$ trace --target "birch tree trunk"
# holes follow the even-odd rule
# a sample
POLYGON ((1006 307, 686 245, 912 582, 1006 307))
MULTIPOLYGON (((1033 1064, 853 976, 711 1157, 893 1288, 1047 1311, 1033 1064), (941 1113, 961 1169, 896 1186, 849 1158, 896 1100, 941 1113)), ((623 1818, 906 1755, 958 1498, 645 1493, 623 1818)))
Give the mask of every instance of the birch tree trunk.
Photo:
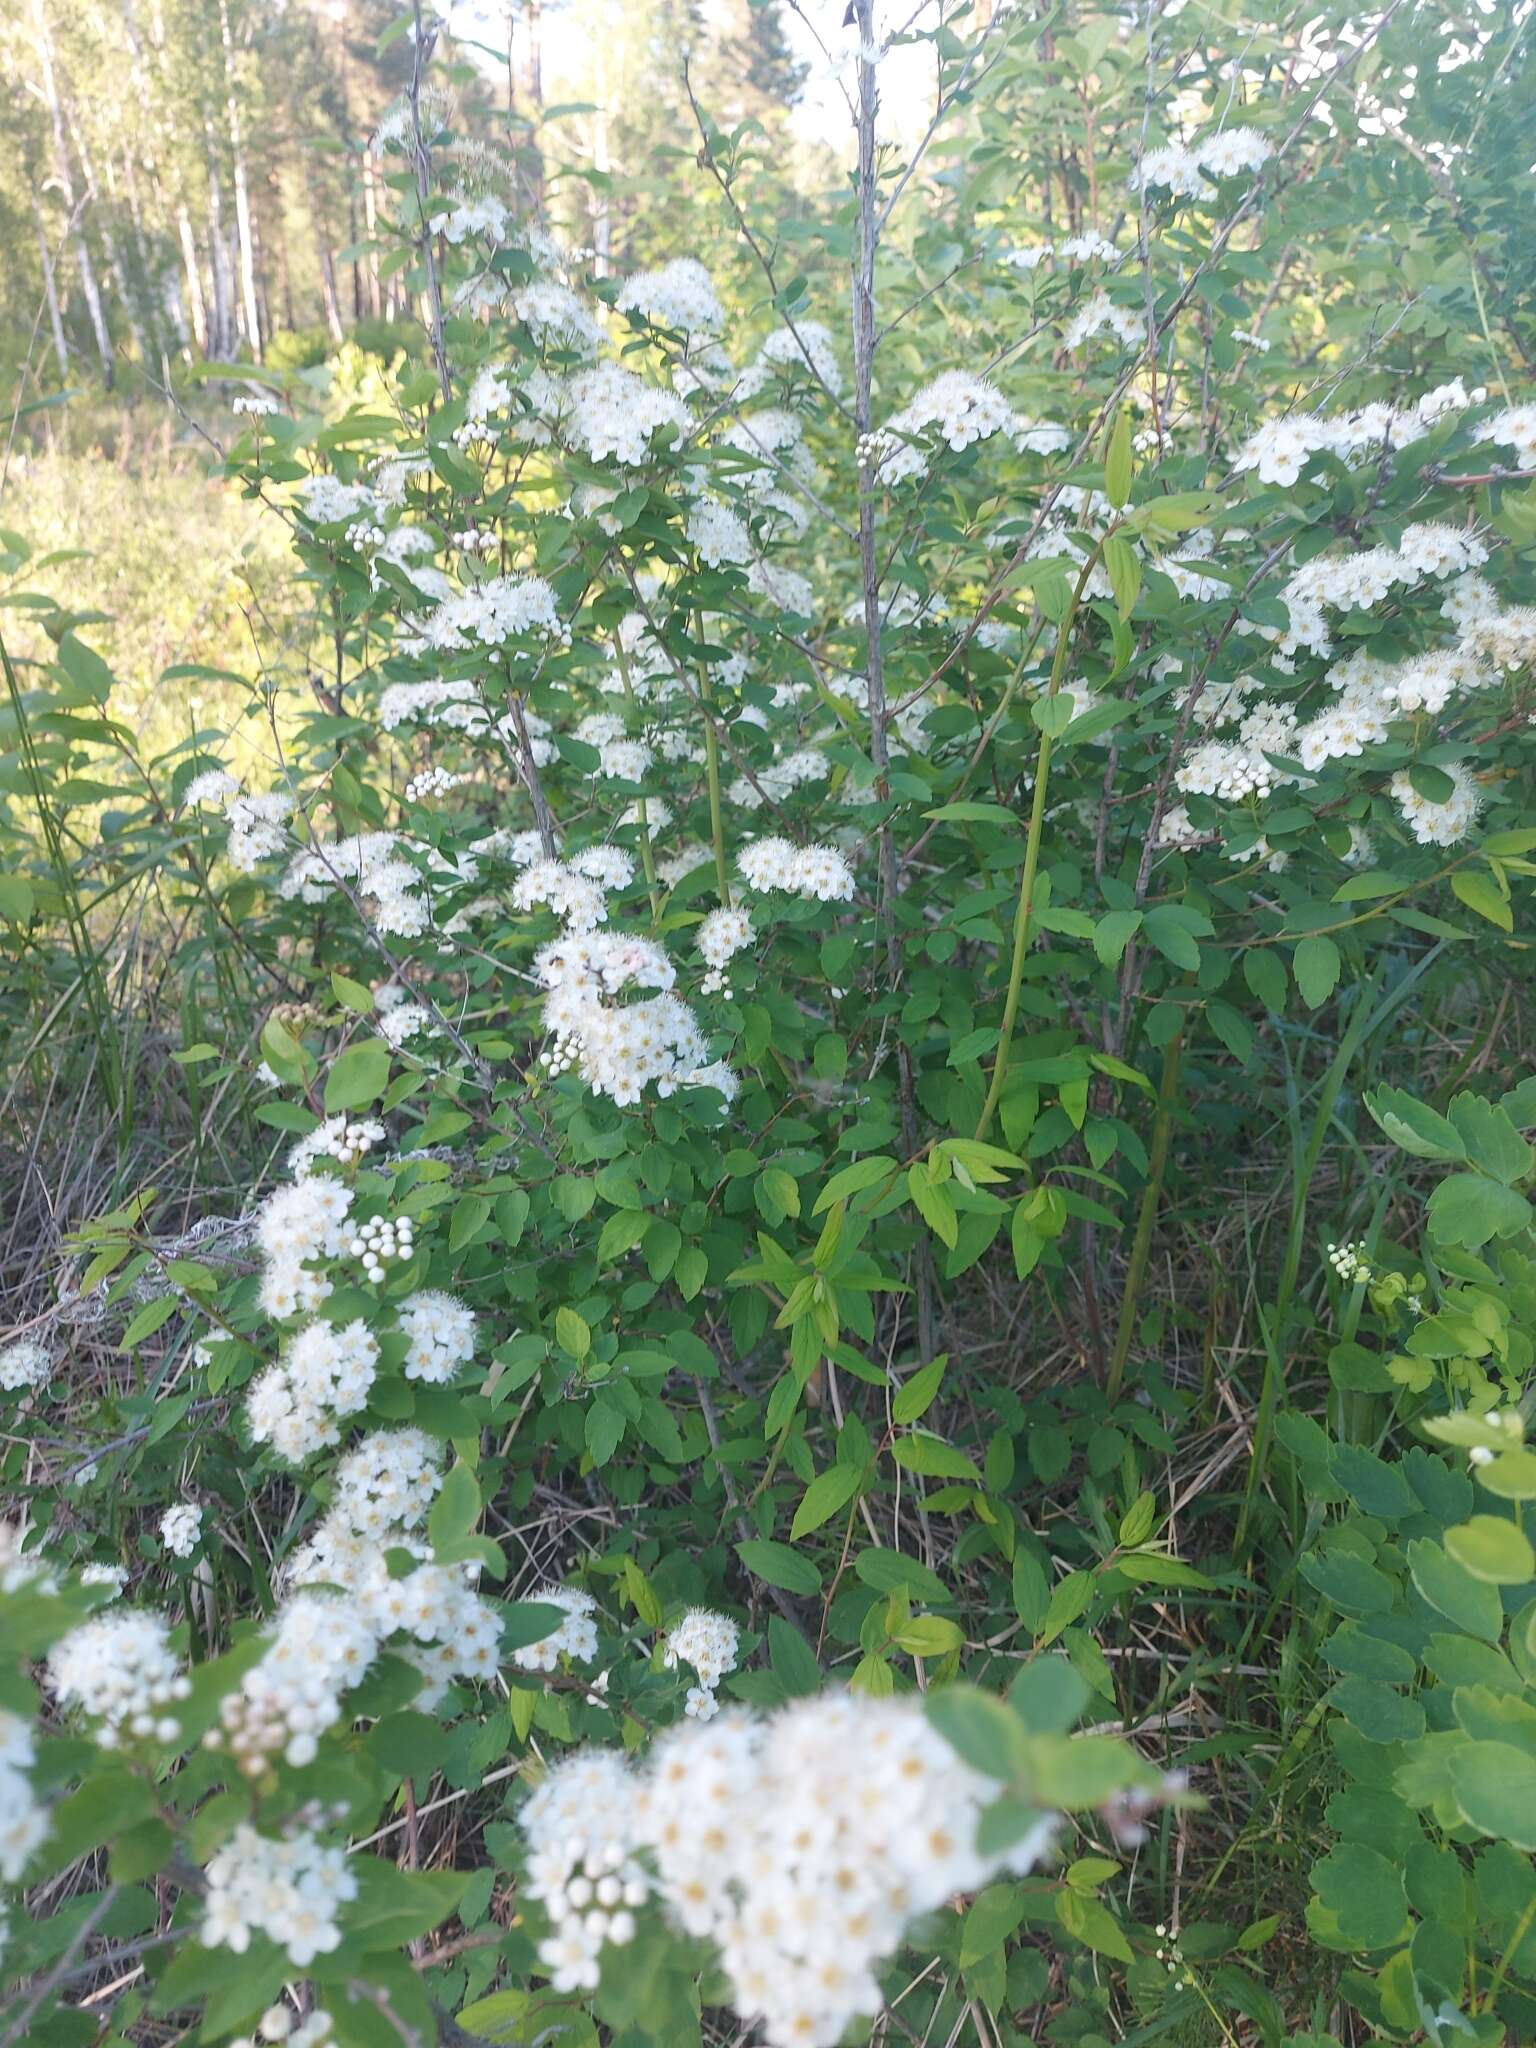
POLYGON ((32 18, 44 100, 49 114, 55 164, 55 178, 67 211, 67 233, 73 238, 83 294, 102 366, 104 383, 109 390, 114 382, 114 365, 111 344, 94 263, 83 226, 83 200, 77 197, 65 126, 64 110, 55 66, 53 44, 43 0, 32 0, 32 18))
POLYGON ((69 351, 64 329, 45 217, 34 186, 32 193, 32 204, 37 232, 51 336, 62 382, 68 382, 69 351))
POLYGON ((257 293, 249 185, 235 73, 233 40, 227 0, 218 0, 226 95, 226 115, 231 149, 242 299, 247 340, 256 361, 262 360, 262 332, 257 293))

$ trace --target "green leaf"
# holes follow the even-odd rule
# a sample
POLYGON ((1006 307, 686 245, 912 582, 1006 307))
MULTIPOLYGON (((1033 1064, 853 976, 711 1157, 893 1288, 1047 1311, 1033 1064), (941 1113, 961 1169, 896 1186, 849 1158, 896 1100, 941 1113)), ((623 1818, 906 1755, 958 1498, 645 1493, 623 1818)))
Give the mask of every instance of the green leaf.
POLYGON ((1455 1174, 1440 1182, 1432 1191, 1427 1209, 1431 1236, 1440 1243, 1477 1250, 1492 1239, 1512 1237, 1529 1225, 1532 1215, 1530 1204, 1514 1190, 1476 1174, 1455 1174))
POLYGON ((899 1172, 899 1161, 885 1155, 875 1155, 856 1162, 834 1174, 821 1191, 812 1209, 812 1215, 819 1215, 839 1201, 843 1201, 899 1172))
POLYGON ((1536 1576, 1536 1554, 1527 1536, 1511 1521, 1497 1516, 1481 1514, 1446 1532, 1444 1540, 1447 1553, 1475 1578, 1493 1586, 1518 1585, 1536 1576))
POLYGON ((917 1422, 936 1398, 948 1365, 948 1354, 941 1354, 912 1374, 898 1389, 892 1403, 892 1417, 897 1424, 905 1427, 917 1422))
POLYGON ((562 1304, 555 1314, 556 1340, 564 1351, 579 1362, 586 1358, 591 1348, 591 1330, 585 1319, 573 1308, 562 1304))
POLYGON ((1058 1917, 1063 1930, 1086 1944, 1092 1950, 1128 1964, 1133 1960, 1132 1952, 1119 1924, 1102 1901, 1067 1887, 1057 1894, 1058 1917))
POLYGON ((810 1596, 820 1592, 821 1574, 811 1561, 782 1543, 758 1539, 748 1539, 735 1544, 736 1552, 748 1571, 768 1584, 793 1593, 810 1596))
POLYGON ((1501 1741, 1469 1741, 1449 1751, 1448 1768, 1457 1806, 1467 1825, 1527 1852, 1536 1851, 1536 1753, 1501 1741))
POLYGON ((988 1887, 977 1896, 967 1912, 961 1929, 960 1962, 962 1968, 968 1968, 1002 1947, 1023 1922, 1027 1897, 1021 1885, 1010 1883, 997 1883, 988 1887))
POLYGON ((834 1464, 811 1480, 796 1510, 791 1527, 791 1540, 795 1541, 819 1527, 848 1503, 859 1490, 862 1474, 860 1469, 852 1465, 834 1464))
POLYGON ((1253 995, 1273 1015, 1284 1015, 1287 999, 1287 984, 1283 965, 1272 948, 1249 947, 1243 954, 1244 977, 1253 995))
POLYGON ((1490 873, 1479 870, 1458 869, 1450 877, 1452 891, 1462 903, 1489 922, 1508 933, 1513 931, 1513 913, 1510 903, 1490 873))
POLYGON ((1129 409, 1122 408, 1111 431, 1105 457, 1105 494, 1116 511, 1125 505, 1129 497, 1133 468, 1132 427, 1129 409))
POLYGON ((987 1776, 1009 1783, 1028 1771, 1030 1758, 1028 1739, 1019 1717, 997 1697, 968 1684, 956 1682, 929 1691, 924 1710, 930 1723, 966 1764, 987 1776))
POLYGON ((1103 965, 1112 966, 1118 964, 1130 939, 1141 926, 1143 914, 1139 911, 1112 911, 1099 918, 1094 929, 1093 944, 1096 955, 1103 965))
POLYGON ((921 1476, 943 1479, 962 1480, 982 1486, 981 1474, 968 1456, 941 1439, 922 1432, 897 1440, 891 1452, 897 1464, 921 1476))
POLYGON ((1309 1009, 1317 1009, 1329 999, 1339 979, 1342 962, 1338 947, 1333 940, 1322 934, 1316 934, 1301 940, 1295 947, 1292 959, 1292 968, 1298 989, 1309 1009))
POLYGON ((1442 1547, 1426 1537, 1409 1542, 1406 1553, 1415 1588, 1431 1606, 1457 1625, 1494 1644, 1502 1635, 1504 1618, 1501 1598, 1493 1586, 1474 1577, 1442 1547))
POLYGON ((370 1039, 353 1044, 342 1051, 332 1065, 325 1082, 324 1105, 327 1115, 370 1105, 382 1095, 389 1082, 390 1050, 382 1040, 370 1039))

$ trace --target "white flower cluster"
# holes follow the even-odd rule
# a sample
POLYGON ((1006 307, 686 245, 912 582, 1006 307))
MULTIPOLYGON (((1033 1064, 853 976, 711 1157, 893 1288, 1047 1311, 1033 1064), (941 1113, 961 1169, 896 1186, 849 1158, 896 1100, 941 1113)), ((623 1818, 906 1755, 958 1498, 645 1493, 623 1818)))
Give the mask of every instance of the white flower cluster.
POLYGON ((221 767, 203 771, 189 781, 181 797, 181 808, 193 808, 205 802, 215 802, 223 806, 231 796, 238 793, 240 786, 237 780, 221 767))
POLYGON ((1372 1274, 1372 1269, 1364 1241, 1338 1244, 1331 1242, 1326 1247, 1327 1261, 1341 1281, 1349 1284, 1368 1282, 1372 1274))
POLYGON ((294 808, 293 799, 287 792, 275 791, 263 794, 232 794, 226 805, 226 817, 230 829, 225 853, 233 866, 243 872, 253 872, 264 859, 282 851, 288 837, 287 822, 294 808))
POLYGON ((318 1450, 340 1441, 339 1419, 358 1412, 365 1405, 376 1374, 380 1349, 368 1326, 359 1318, 341 1327, 315 1319, 294 1337, 282 1359, 256 1379, 247 1396, 245 1414, 251 1437, 258 1443, 270 1443, 278 1456, 295 1465, 303 1462, 318 1450))
POLYGON ((274 2005, 265 2012, 258 2023, 255 2036, 234 2036, 227 2048, 260 2048, 260 2044, 282 2044, 282 2048, 335 2048, 334 2022, 329 2012, 322 2008, 316 2008, 297 2022, 286 2005, 274 2005))
POLYGON ((19 1338, 0 1350, 0 1390, 13 1392, 43 1385, 50 1377, 52 1370, 52 1357, 45 1344, 33 1338, 19 1338))
POLYGON ((1265 757, 1270 754, 1291 755, 1295 747, 1296 715, 1292 707, 1265 701, 1246 714, 1239 725, 1236 741, 1208 741, 1191 751, 1180 764, 1175 780, 1182 795, 1201 794, 1232 802, 1266 797, 1278 783, 1289 779, 1265 757))
POLYGON ((636 1934, 635 1912, 651 1895, 646 1873, 631 1851, 634 1781, 618 1758, 600 1751, 588 1751, 561 1761, 536 1790, 522 1811, 521 1822, 529 1847, 527 1893, 545 1907, 554 1931, 539 1944, 538 1956, 558 1993, 595 1989, 599 1982, 599 1957, 605 1944, 626 1945, 636 1934))
MULTIPOLYGON (((638 1779, 609 1754, 581 1754, 557 1767, 522 1811, 531 1882, 557 1930, 539 1952, 558 1989, 590 1988, 598 1981, 603 1944, 616 1938, 610 1922, 571 1898, 571 1879, 595 1867, 638 1889, 647 1857, 660 1900, 686 1933, 715 1942, 742 2019, 760 2018, 770 2048, 832 2048, 854 2017, 876 2013, 882 2002, 877 1967, 896 1949, 909 1922, 960 1892, 975 1891, 1002 1870, 1028 1870, 1049 1846, 1053 1823, 1044 1819, 1006 1853, 987 1855, 976 1848, 977 1821, 997 1786, 964 1764, 928 1724, 917 1700, 828 1695, 797 1703, 766 1722, 734 1709, 706 1724, 688 1721, 656 1742, 638 1779)), ((626 1917, 616 1937, 631 1936, 626 1917)))
POLYGON ((1314 454, 1325 451, 1347 462, 1369 453, 1379 454, 1411 444, 1449 413, 1483 402, 1487 394, 1481 387, 1469 392, 1460 379, 1426 393, 1407 407, 1396 408, 1382 401, 1336 415, 1290 414, 1261 423, 1232 459, 1239 471, 1256 471, 1261 482, 1287 486, 1295 483, 1314 454))
POLYGON ((48 1835, 49 1821, 46 1807, 38 1799, 28 1774, 36 1759, 32 1727, 26 1718, 0 1707, 0 1883, 17 1884, 33 1852, 48 1835))
POLYGON ((680 442, 686 436, 691 423, 687 406, 673 394, 648 383, 615 362, 601 362, 573 377, 566 388, 565 430, 572 443, 596 462, 611 460, 626 468, 641 465, 650 458, 655 435, 670 428, 680 442))
POLYGON ((392 1261, 405 1262, 412 1257, 414 1250, 414 1223, 408 1215, 395 1219, 378 1216, 363 1221, 347 1245, 348 1254, 362 1262, 366 1279, 375 1285, 381 1285, 386 1276, 386 1265, 392 1261))
POLYGON ((438 1022, 424 1003, 404 1001, 381 1012, 378 1019, 379 1034, 393 1049, 398 1050, 414 1037, 435 1032, 438 1022))
POLYGON ((739 1631, 735 1622, 723 1614, 707 1609, 692 1609, 669 1630, 664 1642, 663 1661, 669 1670, 681 1662, 692 1666, 700 1683, 688 1689, 684 1712, 690 1719, 711 1720, 718 1712, 716 1690, 722 1677, 735 1669, 739 1655, 739 1631))
POLYGON ((1145 313, 1132 307, 1119 305, 1100 287, 1077 310, 1062 332, 1062 346, 1072 350, 1105 331, 1114 335, 1124 349, 1136 348, 1146 342, 1145 313))
POLYGON ((1012 267, 1025 272, 1033 271, 1055 255, 1070 264, 1102 261, 1112 266, 1120 262, 1122 253, 1113 242, 1095 230, 1088 230, 1055 243, 1049 240, 1012 250, 1002 259, 1012 267))
POLYGON ((605 327, 576 292, 554 280, 542 278, 527 283, 512 295, 511 308, 539 346, 552 347, 585 356, 596 356, 606 341, 605 327))
POLYGON ((203 1509, 195 1504, 175 1504, 166 1510, 160 1519, 159 1528, 162 1542, 169 1553, 180 1558, 188 1558, 193 1555, 201 1538, 203 1509))
POLYGON ((425 646, 442 651, 463 651, 470 648, 501 647, 512 637, 525 638, 568 645, 571 631, 558 615, 553 590, 544 579, 530 575, 505 575, 484 581, 444 602, 428 616, 420 630, 425 646))
POLYGON ((264 417, 277 413, 280 409, 276 400, 267 396, 245 394, 235 397, 232 403, 232 411, 237 415, 264 417))
POLYGON ((1143 154, 1130 180, 1133 189, 1161 189, 1177 197, 1205 198, 1214 192, 1209 178, 1227 178, 1256 174, 1273 153, 1273 146, 1263 134, 1252 128, 1242 126, 1214 133, 1193 147, 1175 141, 1143 154))
POLYGON ((608 908, 603 888, 596 880, 582 874, 575 866, 557 859, 538 859, 523 870, 514 886, 512 900, 515 909, 527 913, 543 903, 574 932, 586 932, 607 920, 608 908))
POLYGON ((312 1260, 340 1257, 347 1239, 347 1221, 353 1198, 352 1190, 328 1175, 314 1174, 273 1192, 263 1204, 256 1219, 256 1242, 265 1262, 259 1298, 267 1314, 284 1321, 300 1312, 315 1309, 331 1292, 331 1281, 323 1274, 310 1270, 312 1260))
MULTIPOLYGON (((1523 469, 1536 469, 1536 402, 1528 402, 1508 409, 1496 415, 1481 428, 1479 438, 1494 445, 1507 446, 1514 451, 1518 465, 1523 469)), ((1477 398, 1487 395, 1479 392, 1477 398)))
POLYGON ((377 512, 379 502, 372 488, 364 483, 348 483, 328 473, 320 473, 305 479, 299 488, 298 496, 303 516, 316 526, 329 526, 357 520, 362 514, 377 512))
POLYGON ((579 1589, 548 1586, 540 1589, 531 1596, 532 1602, 561 1608, 567 1617, 549 1635, 513 1651, 512 1660, 519 1669, 530 1672, 554 1672, 562 1655, 580 1663, 589 1663, 596 1657, 598 1648, 595 1599, 579 1589))
POLYGON ((1466 529, 1432 523, 1406 527, 1396 548, 1380 545, 1345 554, 1319 554, 1293 572, 1280 594, 1291 618, 1288 632, 1277 637, 1277 656, 1286 660, 1301 651, 1324 657, 1334 644, 1325 613, 1329 610, 1373 610, 1401 586, 1413 586, 1428 578, 1457 577, 1487 561, 1487 547, 1466 529))
POLYGON ((1441 610, 1460 630, 1464 650, 1502 670, 1524 669, 1536 663, 1536 604, 1503 608, 1491 583, 1472 571, 1456 578, 1447 591, 1441 610))
POLYGON ((920 390, 912 401, 860 444, 860 459, 874 466, 878 482, 888 485, 924 473, 929 463, 924 444, 937 438, 957 453, 1000 432, 1010 437, 1019 448, 1038 453, 1055 452, 1070 445, 1071 435, 1065 428, 1019 415, 990 381, 962 370, 946 371, 920 390))
POLYGON ((476 1339, 476 1321, 473 1311, 462 1301, 447 1291, 430 1289, 413 1292, 398 1307, 398 1321, 408 1340, 404 1376, 431 1384, 446 1384, 473 1357, 476 1339))
POLYGON ((708 994, 727 989, 727 970, 730 960, 753 943, 755 937, 750 915, 742 909, 722 906, 714 909, 705 916, 695 934, 695 944, 706 965, 707 971, 701 984, 702 992, 708 994))
MULTIPOLYGON (((510 743, 517 739, 516 723, 510 711, 494 718, 483 698, 478 683, 471 679, 429 679, 389 684, 379 697, 378 716, 383 729, 390 732, 407 723, 422 723, 475 737, 491 733, 510 743)), ((523 717, 529 733, 535 765, 543 766, 553 759, 553 748, 547 743, 548 724, 526 708, 523 717)))
POLYGON ((843 379, 831 334, 823 324, 815 321, 797 321, 792 329, 788 324, 774 331, 764 340, 754 364, 736 381, 736 398, 744 401, 756 396, 769 383, 775 372, 811 373, 833 396, 841 393, 843 379))
POLYGON ((649 940, 628 935, 572 932, 567 939, 541 949, 534 966, 539 979, 549 991, 542 1020, 553 1041, 543 1060, 552 1076, 575 1068, 587 1085, 624 1106, 638 1102, 651 1081, 663 1097, 684 1086, 709 1086, 733 1101, 739 1084, 724 1062, 710 1063, 704 1037, 692 1010, 671 991, 676 971, 661 949, 649 940), (633 983, 662 991, 639 1001, 616 1005, 604 999, 633 983))
POLYGON ((726 792, 728 800, 739 809, 750 811, 758 809, 766 802, 780 804, 797 788, 809 783, 826 781, 830 770, 830 762, 818 748, 800 748, 765 766, 754 770, 751 780, 744 774, 733 779, 726 792))
POLYGON ((1390 783, 1391 794, 1410 833, 1419 843, 1448 847, 1458 843, 1469 834, 1482 812, 1484 797, 1470 770, 1460 762, 1446 770, 1454 786, 1451 795, 1442 801, 1433 801, 1418 794, 1406 769, 1395 774, 1390 783))
POLYGON ((437 766, 431 766, 413 775, 407 780, 404 790, 404 798, 407 803, 422 802, 434 796, 447 793, 469 780, 467 775, 452 772, 437 766))
MULTIPOLYGON (((278 886, 281 897, 314 905, 324 902, 335 888, 344 885, 361 899, 378 931, 404 937, 419 937, 427 928, 431 909, 419 869, 399 855, 400 836, 385 830, 354 835, 296 855, 278 886)), ((474 864, 466 855, 455 874, 435 862, 435 870, 447 880, 473 878, 474 864)))
POLYGON ((792 893, 808 900, 834 901, 852 899, 855 884, 853 873, 843 855, 827 844, 800 847, 781 837, 772 836, 747 842, 738 854, 738 869, 747 886, 759 892, 792 893))
POLYGON ((656 271, 639 273, 626 280, 615 302, 620 313, 634 312, 652 325, 689 333, 714 333, 723 325, 724 313, 706 269, 694 258, 678 258, 656 271))
POLYGON ((170 1743, 180 1735, 180 1722, 166 1709, 190 1696, 191 1682, 181 1674, 164 1617, 143 1610, 121 1609, 97 1616, 68 1633, 51 1651, 46 1665, 50 1684, 62 1702, 97 1720, 96 1740, 102 1748, 116 1748, 124 1737, 170 1743))
POLYGON ((204 1945, 245 1953, 255 1932, 283 1949, 296 1970, 339 1947, 342 1937, 338 1910, 358 1896, 358 1882, 343 1847, 323 1845, 311 1832, 298 1831, 285 1841, 264 1836, 248 1823, 241 1823, 206 1865, 207 1893, 200 1937, 204 1945))
POLYGON ((288 1170, 295 1180, 303 1180, 321 1158, 330 1159, 344 1166, 355 1165, 387 1137, 385 1126, 376 1119, 350 1119, 342 1112, 328 1117, 290 1149, 287 1160, 288 1170))
POLYGON ((687 538, 708 566, 717 567, 729 563, 742 564, 752 559, 751 538, 746 522, 719 499, 706 496, 696 501, 689 511, 686 526, 687 538))

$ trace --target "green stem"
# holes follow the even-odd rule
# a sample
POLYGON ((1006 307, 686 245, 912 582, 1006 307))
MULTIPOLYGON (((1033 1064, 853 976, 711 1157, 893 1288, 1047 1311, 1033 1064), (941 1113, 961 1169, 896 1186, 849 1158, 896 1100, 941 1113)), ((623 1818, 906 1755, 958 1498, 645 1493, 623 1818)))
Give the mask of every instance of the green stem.
POLYGON ((706 775, 718 896, 723 907, 730 907, 729 871, 726 858, 720 785, 719 752, 713 709, 713 688, 706 664, 700 666, 699 695, 705 711, 704 732, 706 759, 706 775))
POLYGON ((1148 1261, 1170 1145, 1182 1052, 1184 1027, 1182 1021, 1164 1048, 1147 1181, 1141 1199, 1105 1389, 1107 1403, 1112 1406, 1118 1400, 1134 1332, 1138 1300, 1148 1261))
MULTIPOLYGON (((646 800, 642 795, 637 801, 637 810, 641 828, 641 858, 648 889, 653 927, 659 922, 660 894, 654 852, 651 841, 646 800)), ((614 635, 614 648, 626 698, 633 714, 639 701, 634 691, 621 634, 616 631, 614 635)))
MULTIPOLYGON (((1029 945, 1034 895, 1047 799, 1053 744, 1052 735, 1042 729, 1036 762, 1034 786, 1018 900, 1015 915, 1009 976, 999 1042, 987 1095, 974 1135, 977 1141, 984 1139, 995 1115, 1007 1071, 1020 999, 1024 965, 1029 945)), ((1066 612, 1060 622, 1045 701, 1054 701, 1063 679, 1075 623, 1087 582, 1101 555, 1107 534, 1093 547, 1084 562, 1066 612)))

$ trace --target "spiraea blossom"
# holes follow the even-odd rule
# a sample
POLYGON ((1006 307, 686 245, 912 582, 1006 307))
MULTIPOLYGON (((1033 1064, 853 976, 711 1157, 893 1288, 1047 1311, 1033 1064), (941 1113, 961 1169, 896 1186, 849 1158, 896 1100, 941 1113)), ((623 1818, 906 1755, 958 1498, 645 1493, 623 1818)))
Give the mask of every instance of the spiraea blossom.
POLYGON ((225 805, 229 828, 226 855, 232 865, 243 872, 253 872, 262 861, 282 851, 289 842, 288 821, 294 809, 293 797, 283 790, 260 794, 232 794, 225 805))
POLYGON ((833 1695, 796 1703, 768 1721, 732 1709, 707 1722, 686 1721, 654 1743, 640 1772, 627 1772, 615 1755, 587 1751, 556 1766, 522 1811, 531 1889, 549 1915, 554 1932, 540 1947, 540 1960, 559 1990, 591 1989, 600 1980, 604 1946, 634 1938, 633 1916, 653 1898, 685 1933, 714 1942, 742 2021, 758 2020, 772 2048, 832 2048, 851 2021, 881 2007, 878 1967, 897 1947, 909 1921, 1005 1871, 1027 1871, 1046 1853, 1054 1828, 1047 1817, 1004 1852, 985 1854, 975 1843, 980 1816, 997 1786, 965 1765, 926 1722, 920 1701, 833 1695), (596 1888, 604 1875, 616 1880, 605 1901, 596 1888))
POLYGON ((1483 810, 1484 797, 1468 766, 1458 762, 1447 770, 1454 787, 1450 795, 1440 802, 1424 797, 1417 791, 1407 770, 1392 775, 1391 794, 1411 835, 1422 844, 1447 847, 1458 843, 1470 834, 1483 810))
POLYGON ((44 1385, 51 1376, 53 1368, 52 1354, 44 1343, 34 1338, 18 1338, 0 1350, 0 1391, 15 1392, 44 1385))
POLYGON ((568 408, 563 428, 572 444, 596 462, 614 461, 625 467, 639 466, 652 458, 654 437, 669 429, 676 444, 686 438, 692 421, 686 405, 672 393, 644 382, 638 375, 608 360, 575 375, 567 387, 568 408))
POLYGON ((85 1622, 55 1645, 46 1663, 49 1683, 63 1705, 79 1710, 94 1723, 95 1738, 102 1748, 115 1748, 125 1740, 176 1742, 181 1726, 172 1708, 190 1695, 191 1687, 172 1648, 168 1623, 161 1615, 135 1609, 116 1609, 85 1622))
POLYGON ((937 440, 956 453, 1001 433, 1036 452, 1045 453, 1070 445, 1070 434, 1063 428, 1018 415, 991 381, 956 369, 939 375, 861 445, 860 455, 874 466, 878 482, 889 484, 924 473, 928 466, 927 446, 937 440))
POLYGON ((736 1667, 739 1655, 739 1629, 728 1616, 706 1609, 692 1609, 669 1629, 663 1645, 663 1661, 669 1669, 681 1663, 692 1667, 699 1682, 688 1690, 684 1712, 689 1719, 709 1720, 719 1711, 715 1692, 721 1679, 736 1667))
POLYGON ((678 258, 655 271, 639 273, 628 279, 620 289, 616 303, 619 313, 635 313, 655 326, 692 333, 714 333, 723 325, 724 313, 706 269, 694 258, 678 258))
POLYGON ((740 908, 720 906, 708 913, 695 932, 695 946, 706 964, 707 971, 701 985, 703 993, 715 993, 726 988, 728 963, 739 953, 753 944, 754 932, 750 915, 740 908))
POLYGON ((442 651, 461 651, 471 648, 499 648, 515 637, 564 644, 570 641, 569 628, 559 616, 553 591, 545 579, 530 575, 505 575, 477 584, 442 603, 426 620, 421 631, 427 647, 442 651))
POLYGON ((0 1708, 0 1881, 12 1885, 20 1880, 31 1856, 49 1834, 49 1820, 46 1806, 39 1800, 29 1774, 37 1759, 32 1728, 28 1721, 8 1709, 0 1708))
POLYGON ((430 1384, 446 1384, 473 1358, 476 1339, 476 1321, 473 1311, 457 1297, 443 1290, 429 1289, 410 1294, 398 1307, 398 1321, 409 1342, 403 1370, 406 1377, 430 1384))
POLYGON ((309 1831, 297 1830, 285 1839, 271 1839, 243 1821, 206 1866, 207 1891, 200 1934, 203 1944, 245 1954, 253 1934, 261 1934, 284 1951, 295 1970, 305 1970, 318 1956, 332 1952, 342 1941, 339 1910, 358 1896, 358 1880, 343 1846, 325 1846, 309 1831))
POLYGON ((738 867, 744 882, 754 891, 794 894, 810 900, 833 901, 852 899, 855 887, 853 873, 843 855, 829 845, 817 844, 801 847, 778 835, 747 842, 738 854, 738 867))
POLYGON ((386 1128, 376 1118, 353 1119, 340 1112, 327 1118, 291 1148, 287 1160, 288 1170, 296 1181, 305 1178, 323 1158, 344 1166, 354 1166, 387 1137, 386 1128))
POLYGON ((265 1260, 259 1299, 266 1312, 281 1321, 316 1307, 331 1293, 331 1280, 313 1268, 317 1262, 340 1256, 347 1240, 347 1219, 353 1200, 352 1189, 327 1174, 312 1174, 292 1185, 275 1190, 263 1203, 256 1220, 256 1243, 265 1260))
POLYGON ((246 1399, 246 1423, 254 1442, 270 1444, 279 1457, 297 1465, 340 1439, 339 1421, 363 1408, 377 1372, 379 1345, 365 1322, 356 1319, 342 1326, 316 1320, 306 1325, 293 1339, 280 1360, 255 1380, 246 1399))
POLYGON ((554 1672, 562 1656, 576 1663, 589 1663, 597 1656, 596 1600, 579 1589, 546 1585, 530 1596, 534 1603, 560 1608, 566 1617, 551 1633, 532 1644, 522 1646, 512 1651, 512 1661, 520 1670, 532 1672, 554 1672))
POLYGON ((201 1539, 203 1509, 193 1503, 174 1504, 164 1512, 160 1519, 159 1528, 161 1539, 166 1549, 172 1555, 184 1559, 193 1556, 201 1539))

